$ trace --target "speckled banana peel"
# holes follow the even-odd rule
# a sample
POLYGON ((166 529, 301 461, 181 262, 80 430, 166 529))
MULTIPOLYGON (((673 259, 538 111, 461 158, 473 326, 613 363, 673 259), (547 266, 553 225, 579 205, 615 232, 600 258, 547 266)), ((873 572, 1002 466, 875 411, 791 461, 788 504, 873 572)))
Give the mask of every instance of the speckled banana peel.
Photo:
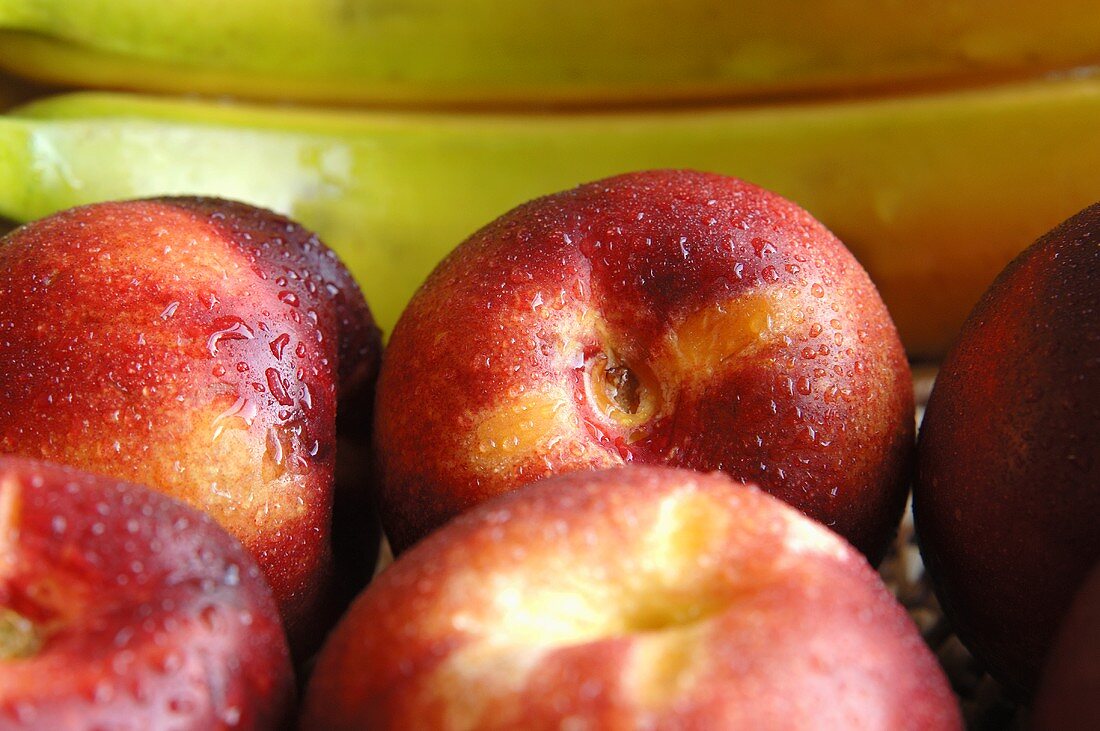
POLYGON ((1100 197, 1100 78, 1073 78, 904 97, 723 109, 521 115, 307 111, 99 94, 68 95, 40 101, 0 117, 0 214, 23 222, 83 202, 164 194, 207 194, 239 199, 289 214, 319 232, 355 273, 382 326, 389 330, 412 293, 436 262, 470 233, 517 204, 537 196, 624 171, 663 167, 695 168, 740 176, 796 200, 832 228, 867 268, 891 310, 911 355, 935 356, 943 352, 967 312, 1004 264, 1044 231, 1100 197))
POLYGON ((893 88, 903 85, 969 81, 1100 64, 1100 5, 1093 0, 1001 0, 929 0, 918 3, 876 0, 680 0, 673 2, 626 0, 461 0, 190 0, 181 3, 138 0, 0 0, 0 67, 32 78, 70 86, 168 92, 186 91, 260 99, 289 99, 393 106, 639 104, 655 102, 747 99, 893 88))

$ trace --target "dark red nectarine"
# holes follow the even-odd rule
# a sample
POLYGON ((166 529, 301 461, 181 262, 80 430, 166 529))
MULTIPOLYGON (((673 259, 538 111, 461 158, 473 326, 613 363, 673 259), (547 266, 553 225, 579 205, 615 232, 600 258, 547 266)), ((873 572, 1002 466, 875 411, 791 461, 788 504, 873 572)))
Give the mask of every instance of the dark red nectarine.
POLYGON ((1055 631, 1085 573, 1100 559, 1100 324, 1100 204, 1079 213, 1037 241, 1006 268, 972 312, 940 370, 923 421, 919 445, 919 476, 914 492, 915 525, 926 564, 946 614, 964 643, 992 674, 1022 696, 1032 691, 1055 631))

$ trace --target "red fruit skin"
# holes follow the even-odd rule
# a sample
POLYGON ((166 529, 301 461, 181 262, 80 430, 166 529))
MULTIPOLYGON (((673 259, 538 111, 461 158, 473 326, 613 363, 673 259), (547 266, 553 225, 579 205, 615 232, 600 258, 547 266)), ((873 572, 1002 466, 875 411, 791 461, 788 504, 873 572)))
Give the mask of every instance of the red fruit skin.
POLYGON ((0 659, 0 727, 56 729, 217 729, 270 729, 280 727, 292 705, 294 685, 287 646, 275 601, 256 563, 240 544, 203 514, 144 487, 36 461, 0 456, 0 502, 6 506, 0 531, 0 606, 19 612, 38 626, 44 641, 36 654, 16 659, 0 659))
POLYGON ((923 556, 945 612, 964 643, 998 680, 1023 697, 1032 692, 1056 628, 1087 571, 1100 557, 1100 533, 1095 522, 1100 510, 1100 295, 1096 274, 1100 269, 1100 205, 1088 208, 1043 236, 1004 270, 972 312, 941 367, 923 422, 919 443, 919 475, 914 491, 915 524, 923 556))
POLYGON ((905 502, 913 448, 913 400, 909 366, 889 315, 868 277, 844 246, 806 211, 775 194, 734 178, 688 171, 652 171, 611 178, 529 202, 477 232, 441 263, 414 297, 392 333, 379 382, 375 433, 379 472, 379 502, 384 530, 398 552, 475 503, 552 473, 635 462, 720 471, 757 484, 840 533, 876 563, 889 545, 905 502), (656 374, 663 406, 638 439, 594 407, 585 394, 585 359, 608 348, 656 374), (556 388, 568 417, 552 429, 558 441, 503 455, 487 468, 476 435, 486 413, 506 413, 529 394, 556 388), (746 336, 761 311, 772 325, 759 339, 746 336), (697 326, 701 317, 721 318, 732 312, 718 327, 697 326))
MULTIPOLYGON (((369 402, 381 350, 380 335, 357 286, 338 259, 310 232, 282 216, 239 203, 196 197, 90 204, 18 228, 0 243, 0 452, 59 462, 153 487, 210 513, 254 554, 273 587, 295 646, 307 647, 325 627, 315 627, 332 570, 330 538, 337 401, 369 402)), ((361 429, 370 412, 341 415, 361 429)))
POLYGON ((668 728, 961 729, 958 707, 941 669, 905 613, 861 555, 836 536, 773 497, 717 474, 635 466, 554 476, 476 506, 403 554, 362 593, 327 641, 311 679, 304 705, 303 729, 554 729, 569 725, 603 729, 668 728))
POLYGON ((1100 727, 1100 562, 1091 571, 1079 590, 1058 630, 1044 667, 1031 716, 1032 727, 1038 731, 1093 731, 1100 727))

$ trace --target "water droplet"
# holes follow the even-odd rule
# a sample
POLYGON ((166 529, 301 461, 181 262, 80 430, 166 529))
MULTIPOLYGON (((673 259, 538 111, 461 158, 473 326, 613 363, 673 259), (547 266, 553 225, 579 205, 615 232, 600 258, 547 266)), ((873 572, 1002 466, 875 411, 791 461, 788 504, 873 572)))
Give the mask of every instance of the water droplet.
POLYGON ((820 283, 814 283, 811 287, 810 291, 811 295, 817 298, 823 298, 824 294, 824 289, 820 283))
POLYGON ((292 406, 294 403, 287 390, 287 385, 276 368, 268 368, 265 373, 269 389, 271 393, 278 403, 285 406, 292 406))
POLYGON ((776 248, 771 242, 761 238, 754 238, 752 241, 752 245, 755 253, 758 258, 763 258, 776 252, 776 248))
POLYGON ((175 314, 180 304, 180 301, 173 301, 167 305, 164 310, 160 313, 159 317, 163 320, 167 321, 169 319, 175 314))
POLYGON ((774 283, 779 280, 779 275, 776 269, 773 265, 769 265, 761 271, 761 276, 765 281, 774 283))
POLYGON ((255 403, 244 397, 238 397, 233 404, 214 419, 215 433, 214 438, 216 439, 220 434, 225 425, 221 423, 232 418, 237 418, 243 421, 245 424, 250 426, 259 412, 259 408, 255 403))
POLYGON ((240 568, 235 564, 230 564, 227 568, 225 574, 224 579, 226 586, 237 586, 240 582, 240 568))
POLYGON ((284 332, 270 342, 270 348, 275 358, 281 360, 285 349, 290 341, 290 336, 284 332))
POLYGON ((226 340, 250 340, 254 338, 254 334, 244 321, 236 317, 225 317, 215 322, 216 330, 208 337, 207 348, 211 356, 217 356, 219 343, 226 340))

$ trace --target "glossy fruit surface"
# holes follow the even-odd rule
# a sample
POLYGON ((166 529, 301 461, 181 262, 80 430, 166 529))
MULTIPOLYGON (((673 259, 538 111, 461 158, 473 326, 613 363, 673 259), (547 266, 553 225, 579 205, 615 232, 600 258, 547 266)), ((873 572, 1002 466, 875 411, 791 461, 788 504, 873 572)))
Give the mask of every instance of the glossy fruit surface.
POLYGON ((861 555, 834 534, 774 498, 720 476, 649 466, 556 475, 474 508, 404 554, 366 589, 326 642, 307 692, 304 729, 483 729, 630 728, 960 729, 957 704, 936 662, 905 613, 861 555))
POLYGON ((965 643, 996 677, 1022 695, 1032 691, 1056 628, 1084 575, 1100 556, 1100 533, 1095 522, 1100 510, 1100 297, 1096 274, 1100 269, 1100 204, 1084 210, 1038 240, 1002 273, 975 309, 939 372, 922 426, 919 448, 919 478, 914 493, 914 511, 922 552, 946 614, 965 643))
POLYGON ((738 179, 689 171, 654 171, 619 176, 533 201, 506 214, 470 237, 439 266, 411 302, 392 334, 379 383, 375 431, 383 526, 397 551, 476 502, 551 473, 634 462, 723 471, 759 485, 834 529, 877 561, 893 534, 905 500, 913 437, 913 402, 909 367, 889 315, 864 271, 835 236, 789 200, 738 179))
POLYGON ((0 242, 0 451, 58 462, 152 486, 209 513, 252 551, 272 584, 292 634, 305 629, 324 597, 330 566, 329 528, 331 517, 338 400, 362 401, 372 388, 381 342, 358 288, 340 262, 313 234, 282 216, 241 204, 208 199, 177 198, 99 204, 67 211, 22 227, 0 242))
POLYGON ((0 727, 46 729, 143 728, 209 729, 216 728, 271 729, 284 722, 293 700, 293 676, 277 606, 259 568, 244 549, 209 518, 183 504, 139 486, 36 461, 0 456, 0 727))

